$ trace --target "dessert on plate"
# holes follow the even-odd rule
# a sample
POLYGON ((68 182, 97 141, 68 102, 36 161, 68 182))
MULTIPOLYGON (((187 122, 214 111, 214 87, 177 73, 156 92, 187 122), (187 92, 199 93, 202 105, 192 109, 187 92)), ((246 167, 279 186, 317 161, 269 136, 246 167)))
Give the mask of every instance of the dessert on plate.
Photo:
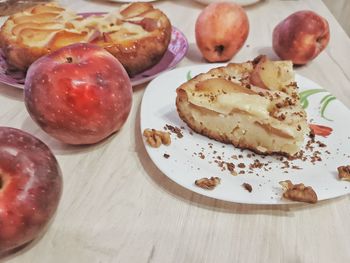
POLYGON ((226 66, 212 69, 206 73, 200 74, 177 88, 176 106, 180 118, 192 129, 196 132, 224 143, 230 143, 239 148, 249 149, 262 154, 270 154, 277 153, 289 156, 296 154, 300 149, 303 143, 305 135, 309 133, 306 113, 300 103, 297 85, 294 78, 293 66, 291 61, 271 61, 265 56, 260 56, 253 60, 243 63, 231 63, 226 66))
POLYGON ((60 6, 56 3, 48 3, 35 6, 10 16, 2 26, 0 32, 0 46, 6 58, 8 64, 19 70, 25 70, 38 58, 62 47, 79 42, 96 44, 104 48, 114 55, 123 65, 131 77, 158 63, 166 51, 170 42, 172 29, 170 21, 165 14, 148 3, 137 2, 121 6, 119 10, 106 14, 100 14, 88 16, 79 15, 60 6))

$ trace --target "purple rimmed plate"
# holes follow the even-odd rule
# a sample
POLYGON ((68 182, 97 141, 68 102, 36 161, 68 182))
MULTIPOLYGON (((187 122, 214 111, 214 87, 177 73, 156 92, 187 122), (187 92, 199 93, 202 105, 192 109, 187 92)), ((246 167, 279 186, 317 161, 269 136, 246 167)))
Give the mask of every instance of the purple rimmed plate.
POLYGON ((184 34, 177 28, 173 27, 172 32, 171 40, 167 50, 162 59, 156 65, 149 69, 131 78, 131 81, 133 86, 141 84, 146 82, 154 78, 160 74, 166 71, 174 68, 184 57, 189 47, 188 42, 184 34))
MULTIPOLYGON (((163 72, 172 69, 182 60, 186 53, 188 49, 188 42, 184 34, 177 28, 173 27, 172 32, 171 40, 167 50, 162 58, 156 65, 149 69, 132 77, 131 80, 132 85, 135 86, 146 82, 154 78, 163 72)), ((13 70, 7 63, 3 53, 0 48, 0 82, 14 87, 24 89, 25 72, 13 70)), ((83 13, 81 15, 86 16, 102 14, 104 13, 83 13)))

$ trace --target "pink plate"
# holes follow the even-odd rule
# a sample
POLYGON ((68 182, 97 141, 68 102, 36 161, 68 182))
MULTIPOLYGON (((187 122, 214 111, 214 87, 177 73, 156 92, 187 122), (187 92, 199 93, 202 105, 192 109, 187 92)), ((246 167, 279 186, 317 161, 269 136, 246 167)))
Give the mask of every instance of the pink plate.
MULTIPOLYGON (((186 38, 184 34, 177 28, 173 27, 172 32, 171 41, 166 52, 160 62, 151 68, 131 78, 132 85, 135 86, 146 82, 154 78, 163 72, 169 70, 173 68, 182 60, 186 53, 188 49, 188 43, 186 38)), ((1 49, 0 50, 0 82, 17 88, 24 88, 25 72, 20 71, 11 69, 7 63, 5 58, 1 49)), ((83 16, 87 16, 102 13, 84 13, 83 16)))

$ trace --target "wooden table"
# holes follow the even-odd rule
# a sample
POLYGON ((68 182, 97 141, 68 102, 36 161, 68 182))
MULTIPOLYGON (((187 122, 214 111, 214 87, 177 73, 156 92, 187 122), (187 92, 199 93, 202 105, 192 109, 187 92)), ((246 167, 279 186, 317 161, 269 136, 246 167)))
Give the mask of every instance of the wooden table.
MULTIPOLYGON (((158 170, 146 153, 140 132, 140 103, 147 84, 135 87, 133 108, 127 122, 121 131, 103 143, 89 147, 70 147, 53 140, 34 124, 24 107, 22 90, 0 84, 0 125, 20 128, 37 136, 50 146, 60 163, 64 177, 64 190, 61 202, 54 221, 44 236, 22 252, 8 258, 9 262, 68 262, 203 262, 350 262, 350 209, 349 196, 321 202, 315 205, 278 206, 262 205, 245 205, 215 200, 191 192, 174 183, 158 170)), ((329 11, 320 0, 290 1, 275 1, 269 0, 246 8, 250 20, 251 30, 246 44, 233 60, 239 62, 251 59, 262 53, 275 57, 271 47, 271 34, 275 25, 292 12, 303 9, 312 9, 328 19, 331 30, 331 40, 327 49, 309 65, 296 69, 297 72, 315 81, 333 93, 350 108, 350 40, 329 11)), ((196 47, 194 39, 194 23, 203 6, 188 0, 160 1, 153 3, 168 15, 174 25, 185 33, 190 43, 190 48, 186 57, 179 66, 204 63, 196 47)), ((64 0, 65 5, 78 11, 109 11, 120 5, 101 1, 64 0)))

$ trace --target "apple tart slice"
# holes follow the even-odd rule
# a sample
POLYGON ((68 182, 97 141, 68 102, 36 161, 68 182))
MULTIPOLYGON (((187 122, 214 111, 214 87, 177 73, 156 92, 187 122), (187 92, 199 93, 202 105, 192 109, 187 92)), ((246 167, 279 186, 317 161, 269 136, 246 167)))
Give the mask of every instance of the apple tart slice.
POLYGON ((270 61, 265 56, 261 56, 252 61, 239 64, 230 63, 226 66, 213 69, 206 73, 197 76, 182 85, 176 90, 177 94, 176 103, 178 113, 181 119, 192 129, 196 132, 224 143, 231 143, 236 147, 249 149, 255 152, 265 154, 278 153, 289 156, 296 154, 300 149, 303 143, 305 135, 309 132, 305 110, 301 107, 297 84, 295 84, 292 61, 270 61))

